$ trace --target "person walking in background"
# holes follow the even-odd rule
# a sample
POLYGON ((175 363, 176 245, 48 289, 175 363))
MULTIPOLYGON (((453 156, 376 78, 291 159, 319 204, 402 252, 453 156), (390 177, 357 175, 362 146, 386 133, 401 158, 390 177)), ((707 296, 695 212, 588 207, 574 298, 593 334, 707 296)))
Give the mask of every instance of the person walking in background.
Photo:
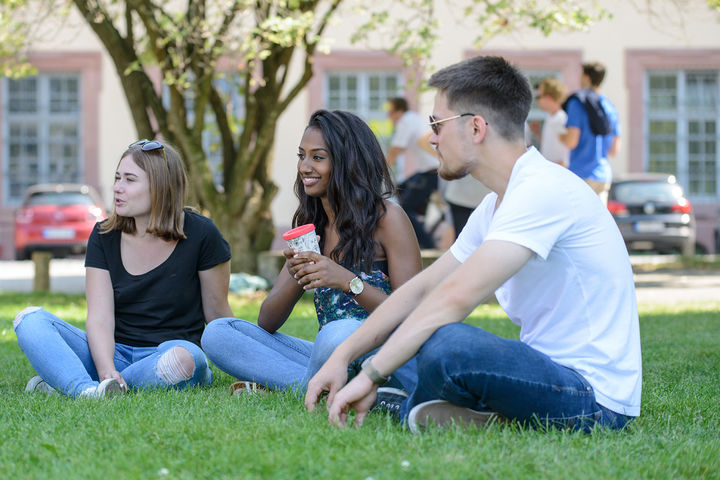
POLYGON ((566 88, 557 78, 547 77, 538 84, 535 97, 537 105, 548 114, 543 123, 542 130, 538 131, 538 122, 532 122, 531 128, 536 136, 540 138, 540 153, 549 160, 567 167, 569 163, 569 148, 561 142, 559 135, 566 132, 567 115, 562 107, 566 94, 566 88))
MULTIPOLYGON (((301 390, 339 344, 360 326, 367 316, 395 290, 421 270, 420 252, 407 216, 399 205, 388 200, 392 193, 392 181, 381 147, 367 124, 351 112, 319 110, 312 114, 299 145, 295 189, 299 204, 293 219, 293 227, 311 223, 315 225, 322 254, 311 252, 299 252, 289 248, 284 251, 286 262, 269 294, 262 304, 256 324, 237 318, 218 319, 206 328, 202 338, 202 345, 209 358, 218 368, 239 379, 240 390, 263 388, 275 389, 292 388, 301 390), (303 293, 313 289, 319 331, 314 342, 289 336, 278 331, 286 321, 303 293)), ((403 388, 412 388, 416 378, 414 363, 410 363, 395 376, 403 388)), ((359 369, 359 364, 345 373, 351 375, 359 369)))
POLYGON ((615 157, 620 151, 620 131, 617 110, 610 100, 599 93, 599 88, 605 77, 605 66, 598 62, 591 62, 582 65, 581 89, 570 96, 563 106, 567 113, 567 131, 559 135, 560 141, 570 149, 569 169, 585 181, 600 197, 604 204, 607 204, 608 193, 612 179, 612 172, 608 157, 615 157))
POLYGON ((424 223, 419 217, 423 214, 432 193, 437 190, 438 186, 437 168, 438 162, 437 158, 423 149, 417 142, 428 129, 427 123, 415 112, 409 110, 408 103, 404 98, 396 97, 388 100, 389 104, 388 116, 394 125, 394 131, 387 157, 387 163, 401 173, 398 179, 399 203, 409 217, 421 248, 426 249, 435 247, 435 243, 424 223))
POLYGON ((205 386, 212 382, 212 374, 205 356, 199 345, 205 324, 217 318, 233 315, 227 300, 230 270, 231 248, 211 220, 184 206, 187 181, 180 156, 175 149, 165 142, 143 140, 130 145, 122 155, 115 174, 113 211, 108 219, 96 225, 90 236, 85 259, 87 308, 86 333, 39 307, 27 307, 15 317, 14 326, 20 347, 38 374, 30 380, 25 390, 85 397, 106 397, 122 393, 129 388, 181 389, 193 385, 205 386))

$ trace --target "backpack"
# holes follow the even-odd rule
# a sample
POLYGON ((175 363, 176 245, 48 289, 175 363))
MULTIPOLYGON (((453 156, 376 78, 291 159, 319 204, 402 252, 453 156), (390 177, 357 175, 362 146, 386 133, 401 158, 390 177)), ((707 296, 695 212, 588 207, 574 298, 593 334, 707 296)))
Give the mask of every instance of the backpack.
POLYGON ((562 107, 566 112, 568 103, 571 98, 576 98, 582 103, 588 116, 591 130, 594 135, 606 135, 612 132, 612 125, 610 120, 602 105, 601 97, 598 93, 590 89, 583 89, 574 93, 563 103, 562 107))

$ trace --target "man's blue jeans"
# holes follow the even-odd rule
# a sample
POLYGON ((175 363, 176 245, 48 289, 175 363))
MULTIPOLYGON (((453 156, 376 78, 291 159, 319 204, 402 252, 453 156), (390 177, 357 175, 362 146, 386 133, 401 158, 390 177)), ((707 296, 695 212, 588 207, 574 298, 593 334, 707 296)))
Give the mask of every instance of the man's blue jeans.
POLYGON ((519 341, 501 338, 476 327, 462 323, 445 325, 437 330, 421 348, 417 356, 418 384, 402 409, 405 416, 415 406, 423 402, 440 399, 475 410, 489 410, 531 426, 552 426, 588 430, 598 423, 613 428, 623 428, 631 418, 614 412, 597 404, 593 389, 582 375, 553 361, 549 357, 519 341))
MULTIPOLYGON (((301 392, 305 390, 308 382, 330 356, 336 347, 355 331, 361 324, 361 320, 351 319, 334 320, 324 325, 313 342, 297 338, 278 332, 272 334, 255 324, 241 319, 231 318, 215 319, 207 325, 202 338, 202 346, 211 361, 220 369, 238 379, 260 383, 272 389, 292 388, 301 392)), ((411 391, 415 386, 417 377, 414 358, 393 373, 394 386, 411 391)), ((373 351, 353 362, 348 368, 348 376, 353 377, 360 369, 360 363, 373 351)))
MULTIPOLYGON (((88 345, 86 332, 62 320, 56 316, 42 309, 19 315, 14 326, 19 345, 38 375, 59 392, 69 396, 76 396, 85 390, 98 385, 98 374, 88 345)), ((116 343, 114 355, 115 369, 121 373, 129 388, 171 388, 180 389, 193 385, 209 385, 212 381, 212 374, 205 356, 199 346, 184 340, 170 340, 162 343, 156 347, 134 347, 116 343), (158 361, 174 347, 181 347, 189 351, 194 361, 194 369, 191 378, 171 384, 157 370, 158 361)))

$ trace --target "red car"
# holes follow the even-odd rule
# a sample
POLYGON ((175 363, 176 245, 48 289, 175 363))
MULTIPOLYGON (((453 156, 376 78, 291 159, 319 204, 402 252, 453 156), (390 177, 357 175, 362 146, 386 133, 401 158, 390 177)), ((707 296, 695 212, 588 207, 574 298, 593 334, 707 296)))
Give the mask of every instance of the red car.
POLYGON ((88 185, 70 184, 44 184, 28 187, 22 206, 18 211, 15 218, 15 251, 17 260, 29 259, 33 251, 39 250, 50 251, 59 256, 75 253, 84 253, 88 239, 95 224, 108 216, 96 191, 88 185))

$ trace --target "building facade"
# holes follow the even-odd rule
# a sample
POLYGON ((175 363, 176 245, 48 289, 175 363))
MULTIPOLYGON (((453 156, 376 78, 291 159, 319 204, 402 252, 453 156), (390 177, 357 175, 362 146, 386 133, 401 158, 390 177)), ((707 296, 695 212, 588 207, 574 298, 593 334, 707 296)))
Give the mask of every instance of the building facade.
MULTIPOLYGON (((673 2, 660 2, 653 14, 638 10, 633 2, 607 0, 601 3, 614 14, 583 32, 555 33, 547 37, 532 31, 519 31, 489 39, 479 50, 474 44, 477 33, 472 22, 450 8, 437 10, 440 32, 429 64, 438 68, 478 54, 497 54, 506 57, 535 81, 550 75, 562 80, 570 91, 578 88, 582 63, 588 61, 604 62, 608 73, 601 89, 618 108, 622 130, 621 153, 611 160, 614 173, 654 171, 675 174, 692 203, 697 219, 697 239, 702 250, 714 252, 713 231, 720 208, 720 18, 702 0, 687 1, 679 11, 673 2)), ((16 80, 0 77, 0 254, 4 259, 13 258, 13 217, 27 185, 44 182, 82 182, 97 187, 109 208, 112 203, 112 183, 118 155, 137 136, 114 66, 95 37, 79 18, 65 22, 52 41, 36 44, 29 57, 39 75, 16 80)), ((314 76, 306 89, 290 106, 279 121, 272 175, 280 190, 273 204, 273 216, 278 232, 289 226, 296 204, 293 192, 297 146, 310 113, 318 108, 344 109, 356 112, 370 124, 383 141, 392 130, 383 107, 387 97, 405 94, 414 109, 427 116, 432 110, 433 92, 420 89, 409 80, 419 72, 404 68, 400 60, 375 48, 382 45, 353 45, 350 41, 354 17, 348 10, 326 33, 333 41, 331 53, 318 55, 314 63, 314 76)), ((543 113, 534 105, 529 120, 541 118, 543 113)))

